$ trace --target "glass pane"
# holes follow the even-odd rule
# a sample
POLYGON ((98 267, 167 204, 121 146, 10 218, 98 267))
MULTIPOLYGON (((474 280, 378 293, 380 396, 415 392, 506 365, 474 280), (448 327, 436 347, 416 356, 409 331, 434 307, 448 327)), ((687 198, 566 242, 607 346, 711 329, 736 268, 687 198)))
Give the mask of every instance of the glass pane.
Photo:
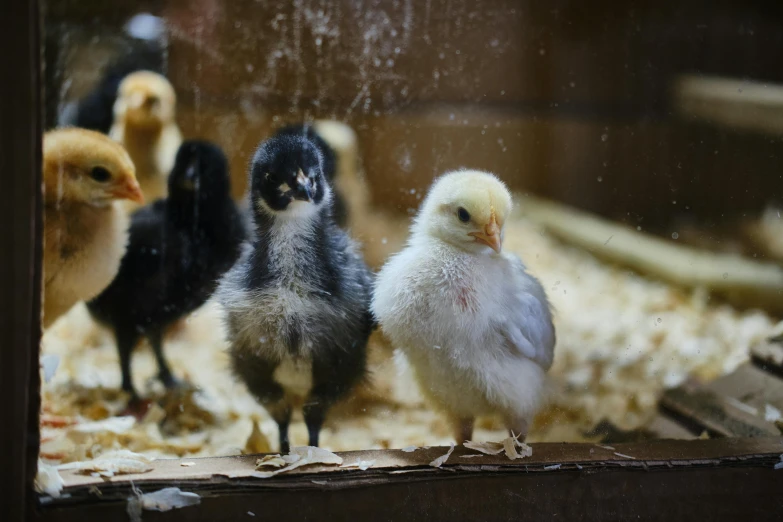
POLYGON ((510 430, 530 441, 613 441, 779 433, 783 385, 749 360, 754 345, 774 351, 783 282, 779 184, 783 88, 778 8, 748 5, 718 6, 592 3, 434 0, 278 2, 235 1, 75 2, 49 0, 44 15, 47 129, 72 125, 95 129, 114 141, 50 133, 53 176, 46 184, 48 250, 45 316, 42 459, 55 464, 91 460, 119 448, 154 457, 191 457, 279 451, 290 409, 290 445, 308 445, 324 417, 319 443, 330 451, 444 445, 457 440, 502 441, 510 430), (494 179, 476 175, 442 180, 429 206, 423 204, 435 178, 458 168, 491 172, 506 185, 514 205, 494 179), (220 155, 194 139, 209 140, 227 156, 234 207, 222 199, 220 155), (379 282, 375 289, 345 249, 344 229, 379 282), (122 383, 119 343, 132 362, 132 380, 122 383), (247 256, 237 261, 239 226, 247 226, 247 256), (379 324, 364 349, 370 308, 379 324), (538 280, 553 309, 555 346, 546 302, 534 281, 538 280), (163 370, 150 347, 159 341, 167 364, 163 370), (277 129, 304 124, 285 142, 277 129))

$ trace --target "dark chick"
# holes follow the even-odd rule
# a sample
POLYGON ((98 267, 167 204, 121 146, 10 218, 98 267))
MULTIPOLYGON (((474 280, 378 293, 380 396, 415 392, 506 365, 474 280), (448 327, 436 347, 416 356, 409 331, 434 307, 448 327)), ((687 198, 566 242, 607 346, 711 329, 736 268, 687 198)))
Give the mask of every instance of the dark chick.
POLYGON ((98 321, 113 329, 116 336, 122 374, 122 387, 136 401, 138 396, 133 386, 131 371, 131 352, 141 337, 147 337, 154 351, 158 363, 160 379, 168 389, 177 384, 163 354, 162 338, 165 328, 203 305, 213 293, 221 276, 232 266, 239 256, 245 231, 239 212, 230 196, 230 185, 226 158, 219 148, 207 142, 189 141, 182 144, 177 154, 174 167, 168 181, 169 196, 132 214, 127 252, 113 281, 100 295, 88 303, 89 310, 98 321))
POLYGON ((289 452, 288 428, 294 397, 304 398, 303 414, 308 429, 310 445, 317 446, 321 427, 330 406, 343 397, 362 379, 366 371, 366 344, 374 324, 369 311, 372 277, 352 240, 336 225, 332 215, 333 197, 322 149, 308 133, 281 133, 263 143, 253 158, 250 176, 252 209, 255 233, 238 262, 225 276, 216 295, 225 309, 233 371, 279 424, 280 451, 289 452))

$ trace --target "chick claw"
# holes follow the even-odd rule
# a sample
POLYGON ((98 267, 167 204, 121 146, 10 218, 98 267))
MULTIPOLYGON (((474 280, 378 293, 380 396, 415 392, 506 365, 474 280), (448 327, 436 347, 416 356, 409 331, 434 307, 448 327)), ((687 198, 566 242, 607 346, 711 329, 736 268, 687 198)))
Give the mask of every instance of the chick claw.
POLYGON ((141 421, 145 417, 153 402, 148 399, 142 399, 138 397, 135 397, 130 399, 126 407, 122 412, 121 415, 126 416, 131 416, 135 417, 137 421, 141 421))

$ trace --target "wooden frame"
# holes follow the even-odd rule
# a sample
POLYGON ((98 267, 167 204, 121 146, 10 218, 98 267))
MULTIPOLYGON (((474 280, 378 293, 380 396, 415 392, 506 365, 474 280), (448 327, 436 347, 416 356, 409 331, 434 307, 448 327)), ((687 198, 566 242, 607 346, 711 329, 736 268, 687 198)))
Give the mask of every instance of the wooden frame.
MULTIPOLYGON (((41 249, 40 143, 41 129, 39 36, 39 1, 6 2, 0 22, 0 38, 6 51, 6 77, 4 95, 0 97, 0 164, 4 182, 0 190, 0 281, 0 395, 4 400, 5 429, 0 432, 1 460, 0 510, 4 520, 60 520, 125 519, 126 500, 137 485, 145 492, 173 484, 202 495, 202 505, 164 514, 170 518, 210 520, 250 517, 250 513, 293 520, 391 519, 422 520, 511 520, 562 517, 587 520, 692 518, 696 515, 713 520, 778 520, 783 509, 778 497, 783 488, 783 472, 772 469, 783 451, 782 439, 728 439, 681 442, 667 441, 619 445, 615 448, 586 444, 536 444, 531 458, 511 462, 502 457, 461 458, 466 451, 459 447, 442 469, 431 468, 427 462, 446 451, 440 447, 404 454, 395 450, 361 453, 362 458, 377 461, 371 470, 304 469, 271 479, 225 478, 226 467, 252 468, 254 456, 199 460, 194 468, 181 467, 177 461, 159 461, 148 475, 113 479, 99 484, 72 485, 66 490, 68 497, 42 504, 32 488, 38 450, 40 303, 41 249)), ((357 454, 343 455, 349 463, 357 454)))
POLYGON ((3 399, 4 429, 0 431, 0 508, 5 520, 22 520, 33 503, 32 485, 35 472, 38 447, 39 374, 37 361, 40 336, 41 212, 40 151, 41 147, 40 104, 39 16, 37 1, 4 2, 0 23, 0 48, 4 49, 3 68, 5 72, 0 107, 0 168, 3 183, 0 192, 0 317, 0 395, 3 399))

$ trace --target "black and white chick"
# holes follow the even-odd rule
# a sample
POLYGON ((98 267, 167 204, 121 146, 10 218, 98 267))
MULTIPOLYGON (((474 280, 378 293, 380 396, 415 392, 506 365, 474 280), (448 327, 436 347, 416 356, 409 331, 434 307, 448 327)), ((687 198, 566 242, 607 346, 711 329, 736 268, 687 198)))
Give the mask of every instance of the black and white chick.
POLYGON ((250 174, 251 198, 255 234, 235 266, 227 273, 216 294, 225 311, 232 370, 278 423, 280 451, 289 452, 288 428, 296 398, 304 399, 303 412, 311 446, 317 446, 322 425, 330 407, 349 392, 366 375, 366 344, 375 324, 369 310, 373 278, 351 238, 336 225, 333 216, 333 193, 328 179, 333 175, 318 143, 307 133, 281 133, 261 144, 253 157, 250 174))
POLYGON ((132 381, 131 352, 141 337, 147 337, 157 360, 160 381, 169 389, 177 384, 163 353, 163 333, 167 327, 203 305, 213 294, 221 277, 238 259, 246 232, 238 209, 230 196, 230 183, 226 157, 218 147, 208 142, 186 141, 179 148, 168 183, 169 196, 137 211, 131 217, 128 246, 117 276, 107 288, 87 305, 93 317, 114 331, 120 358, 123 389, 131 394, 132 404, 140 402, 132 381))

